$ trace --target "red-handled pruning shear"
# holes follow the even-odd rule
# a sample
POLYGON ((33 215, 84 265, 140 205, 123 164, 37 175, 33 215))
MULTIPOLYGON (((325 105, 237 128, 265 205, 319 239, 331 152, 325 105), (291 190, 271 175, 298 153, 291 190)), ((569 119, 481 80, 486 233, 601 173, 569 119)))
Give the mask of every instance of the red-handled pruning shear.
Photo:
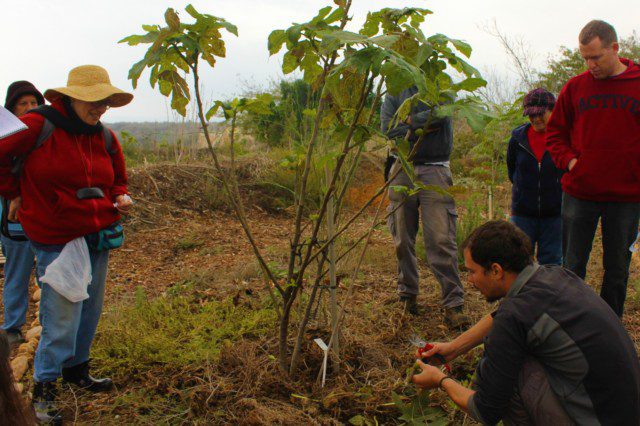
POLYGON ((418 353, 422 361, 427 364, 430 364, 432 358, 435 358, 441 365, 440 369, 444 371, 448 374, 452 373, 451 372, 451 368, 444 357, 440 354, 436 354, 431 357, 422 356, 423 353, 433 349, 434 345, 427 342, 416 335, 411 337, 410 341, 413 345, 418 347, 418 353))

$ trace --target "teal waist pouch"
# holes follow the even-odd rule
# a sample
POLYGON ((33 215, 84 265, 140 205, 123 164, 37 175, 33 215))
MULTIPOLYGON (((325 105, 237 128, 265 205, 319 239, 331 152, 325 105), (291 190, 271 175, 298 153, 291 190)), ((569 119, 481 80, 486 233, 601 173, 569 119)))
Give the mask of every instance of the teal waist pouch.
POLYGON ((116 249, 122 246, 124 239, 124 233, 122 225, 120 222, 116 222, 106 228, 105 228, 94 234, 87 236, 86 240, 89 248, 99 251, 116 249))

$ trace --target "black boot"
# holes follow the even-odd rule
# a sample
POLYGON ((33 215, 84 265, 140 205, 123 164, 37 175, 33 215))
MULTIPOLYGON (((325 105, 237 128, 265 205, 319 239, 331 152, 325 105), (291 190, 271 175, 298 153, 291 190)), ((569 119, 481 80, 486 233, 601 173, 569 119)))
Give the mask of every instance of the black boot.
POLYGON ((72 367, 62 369, 62 376, 64 381, 70 383, 74 384, 82 388, 92 392, 102 392, 111 390, 113 387, 113 383, 110 378, 96 379, 89 374, 89 361, 85 362, 72 367))
POLYGON ((42 424, 62 425, 63 418, 56 403, 57 397, 57 388, 55 380, 48 382, 34 382, 34 386, 32 403, 37 421, 42 424))
POLYGON ((417 297, 414 295, 402 295, 399 299, 400 303, 402 304, 405 311, 414 316, 418 316, 420 314, 419 309, 417 302, 417 297))

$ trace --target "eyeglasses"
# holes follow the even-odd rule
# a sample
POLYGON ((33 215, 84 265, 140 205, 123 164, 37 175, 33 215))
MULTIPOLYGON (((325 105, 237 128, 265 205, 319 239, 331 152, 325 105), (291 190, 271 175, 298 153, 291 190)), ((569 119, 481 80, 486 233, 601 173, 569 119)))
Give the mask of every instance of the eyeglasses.
POLYGON ((109 98, 99 101, 91 102, 88 103, 91 105, 91 108, 99 108, 106 107, 106 109, 109 109, 111 107, 110 104, 111 102, 109 98))

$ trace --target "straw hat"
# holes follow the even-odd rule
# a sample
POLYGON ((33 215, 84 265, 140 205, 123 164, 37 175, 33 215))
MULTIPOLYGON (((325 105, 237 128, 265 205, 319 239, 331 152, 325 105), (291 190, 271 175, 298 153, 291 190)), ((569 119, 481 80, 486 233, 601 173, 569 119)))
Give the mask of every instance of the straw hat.
POLYGON ((125 92, 111 85, 109 76, 106 70, 100 66, 92 65, 83 65, 72 69, 69 73, 66 87, 49 89, 45 91, 44 96, 48 101, 53 102, 58 100, 64 95, 74 99, 89 102, 95 102, 110 98, 110 107, 120 107, 126 105, 133 99, 133 95, 125 92))

